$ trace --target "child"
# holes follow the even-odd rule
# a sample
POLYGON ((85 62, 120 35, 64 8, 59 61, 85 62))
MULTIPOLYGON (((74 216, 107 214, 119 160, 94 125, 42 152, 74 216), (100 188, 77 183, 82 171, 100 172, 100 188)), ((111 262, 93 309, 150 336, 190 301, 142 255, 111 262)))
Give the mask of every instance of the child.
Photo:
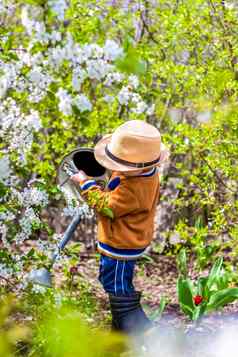
POLYGON ((98 213, 98 243, 97 248, 101 255, 100 260, 100 266, 99 279, 104 289, 109 295, 110 304, 112 315, 112 328, 128 333, 136 333, 144 331, 152 326, 152 322, 147 318, 140 304, 141 293, 136 291, 132 283, 135 264, 137 259, 141 256, 152 240, 155 211, 159 198, 159 176, 156 166, 161 165, 168 157, 168 151, 162 143, 159 131, 153 126, 143 121, 136 120, 126 122, 117 128, 113 134, 103 137, 95 146, 94 154, 97 161, 103 166, 113 172, 106 190, 102 190, 99 185, 82 171, 72 177, 73 181, 80 184, 81 193, 90 206, 94 207, 98 213))

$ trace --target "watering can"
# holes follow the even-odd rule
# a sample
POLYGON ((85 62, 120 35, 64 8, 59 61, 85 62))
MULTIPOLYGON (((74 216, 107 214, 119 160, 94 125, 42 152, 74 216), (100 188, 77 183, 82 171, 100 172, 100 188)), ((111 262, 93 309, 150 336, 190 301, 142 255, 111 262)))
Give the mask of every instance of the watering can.
MULTIPOLYGON (((64 157, 61 162, 57 174, 57 181, 59 186, 65 195, 69 195, 80 203, 85 203, 80 193, 79 185, 75 184, 70 178, 72 175, 76 174, 79 170, 83 170, 88 175, 90 179, 94 179, 99 184, 103 186, 110 176, 110 172, 96 161, 94 154, 94 150, 90 148, 77 148, 64 157)), ((52 276, 50 271, 59 255, 73 235, 77 227, 81 220, 81 214, 77 213, 73 218, 66 230, 61 241, 60 241, 56 251, 52 254, 50 265, 48 269, 44 268, 33 270, 28 274, 27 279, 30 282, 48 287, 52 287, 52 276)))

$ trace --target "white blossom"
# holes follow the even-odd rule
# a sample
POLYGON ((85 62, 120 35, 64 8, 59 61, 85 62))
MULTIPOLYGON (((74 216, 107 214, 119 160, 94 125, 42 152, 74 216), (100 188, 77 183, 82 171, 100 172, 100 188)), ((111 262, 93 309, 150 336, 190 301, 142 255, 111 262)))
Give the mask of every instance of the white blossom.
POLYGON ((121 105, 128 105, 129 102, 132 95, 132 94, 128 87, 126 86, 122 87, 122 88, 118 94, 118 100, 121 105))
POLYGON ((27 33, 29 36, 33 36, 32 43, 32 44, 39 41, 39 42, 44 43, 48 43, 49 38, 49 34, 46 31, 45 24, 42 22, 40 22, 30 18, 29 13, 29 8, 30 7, 26 6, 22 8, 21 15, 21 20, 22 24, 25 28, 27 33))
POLYGON ((25 188, 21 196, 21 200, 22 204, 26 207, 31 206, 40 206, 45 207, 48 203, 48 195, 46 192, 35 187, 29 189, 25 188))
POLYGON ((83 205, 78 206, 74 206, 70 204, 68 204, 68 206, 63 209, 63 215, 67 217, 68 216, 73 217, 77 214, 78 214, 83 217, 92 217, 93 213, 93 210, 85 203, 81 204, 83 205))
POLYGON ((103 50, 99 45, 95 44, 87 44, 83 46, 82 50, 82 54, 85 60, 89 59, 90 58, 95 58, 97 59, 102 58, 103 54, 103 50))
POLYGON ((131 93, 131 99, 132 103, 137 104, 141 102, 142 100, 141 96, 137 93, 131 93))
POLYGON ((92 109, 92 105, 88 98, 85 95, 81 94, 83 95, 78 95, 74 98, 73 103, 81 112, 87 111, 91 111, 92 109))
POLYGON ((113 68, 113 66, 109 64, 107 64, 104 60, 100 59, 94 60, 88 60, 87 63, 87 69, 88 75, 90 79, 95 79, 100 80, 104 78, 113 68))
POLYGON ((5 7, 3 1, 0 1, 0 14, 4 12, 5 11, 5 7))
POLYGON ((18 49, 16 49, 16 53, 19 59, 20 64, 22 65, 26 65, 30 67, 38 66, 39 64, 43 62, 43 56, 41 52, 40 52, 33 54, 30 53, 30 48, 25 49, 20 45, 18 49))
POLYGON ((113 73, 109 73, 106 78, 104 83, 106 86, 110 86, 114 83, 121 83, 124 78, 124 75, 122 73, 116 72, 111 72, 113 73))
POLYGON ((3 244, 3 246, 7 249, 9 250, 7 251, 11 251, 11 244, 8 242, 7 237, 8 228, 7 224, 0 224, 0 234, 1 240, 3 244))
MULTIPOLYGON (((24 29, 22 36, 23 41, 17 44, 11 59, 0 59, 0 138, 7 148, 0 160, 0 182, 10 187, 5 196, 1 197, 1 201, 8 207, 8 200, 15 208, 0 213, 0 231, 4 247, 8 244, 6 238, 9 233, 8 226, 18 218, 17 226, 18 232, 15 237, 16 244, 20 244, 32 234, 34 224, 40 224, 41 221, 37 213, 40 207, 46 206, 48 202, 48 196, 46 192, 29 185, 21 187, 23 181, 20 175, 14 175, 14 166, 10 160, 12 153, 17 154, 16 165, 27 165, 27 154, 31 148, 35 136, 34 134, 42 129, 40 114, 35 108, 39 107, 43 116, 48 116, 51 108, 47 108, 44 113, 44 99, 48 100, 47 96, 51 87, 57 98, 59 111, 66 116, 73 114, 72 106, 76 106, 80 112, 92 111, 97 102, 91 95, 90 87, 99 89, 105 102, 110 103, 117 100, 120 104, 129 105, 129 109, 139 114, 145 111, 146 105, 136 91, 139 85, 139 80, 135 75, 128 76, 120 72, 112 61, 123 55, 123 50, 118 43, 111 39, 100 45, 96 43, 79 44, 68 30, 62 31, 62 26, 55 21, 45 22, 42 6, 23 4, 20 10, 20 19, 24 29), (15 100, 11 98, 11 93, 14 93, 15 100), (64 82, 64 73, 68 75, 64 82), (34 105, 42 101, 39 106, 34 105)), ((64 215, 73 216, 77 213, 89 217, 93 215, 93 211, 86 206, 75 206, 75 197, 68 198, 67 205, 64 211, 64 215)), ((50 0, 46 3, 61 22, 65 19, 65 13, 71 2, 65 0, 50 0)), ((39 240, 39 247, 48 251, 54 246, 47 243, 47 250, 45 245, 39 240)), ((61 123, 67 128, 71 127, 69 121, 61 117, 61 123)), ((6 42, 12 34, 8 33, 1 38, 2 42, 6 42)), ((0 0, 0 8, 6 10, 0 0)), ((14 9, 13 14, 17 14, 14 9)), ((150 108, 146 108, 148 113, 150 108)))
POLYGON ((56 42, 60 42, 62 38, 62 36, 60 32, 58 31, 54 31, 56 30, 52 31, 49 37, 50 37, 50 39, 54 45, 56 42))
POLYGON ((72 75, 72 85, 74 89, 74 90, 79 91, 81 87, 81 85, 87 77, 87 72, 83 69, 80 67, 78 67, 74 69, 72 75))
POLYGON ((36 83, 36 84, 40 84, 42 80, 42 75, 40 67, 35 66, 29 73, 28 76, 29 80, 36 83))
POLYGON ((49 0, 48 3, 52 10, 56 15, 59 20, 63 21, 65 17, 65 11, 67 10, 68 6, 66 1, 64 0, 49 0))
POLYGON ((9 82, 7 77, 5 76, 4 76, 0 78, 0 98, 3 98, 5 95, 9 86, 9 82))
POLYGON ((147 107, 148 108, 147 104, 143 101, 140 101, 136 103, 136 107, 134 107, 130 110, 133 112, 137 114, 141 114, 146 111, 147 107))
POLYGON ((131 85, 134 89, 138 89, 137 88, 139 85, 139 80, 137 76, 135 75, 130 75, 128 79, 128 84, 131 85))
POLYGON ((179 233, 178 232, 174 232, 174 233, 170 235, 169 240, 170 244, 174 245, 180 243, 181 241, 181 237, 179 233))
POLYGON ((26 29, 28 34, 31 35, 34 27, 34 23, 29 17, 28 9, 27 7, 23 7, 21 13, 21 21, 23 25, 26 29))
POLYGON ((210 121, 211 117, 211 111, 208 110, 198 113, 196 118, 199 123, 206 123, 210 121))
POLYGON ((12 171, 10 165, 10 161, 8 156, 7 155, 1 158, 0 159, 0 182, 1 182, 5 184, 9 184, 10 180, 10 175, 11 177, 12 171))
POLYGON ((232 10, 234 10, 236 5, 234 4, 236 3, 229 3, 226 1, 224 1, 224 5, 227 9, 232 10))
POLYGON ((104 55, 105 59, 112 61, 113 61, 119 57, 122 56, 123 52, 123 50, 115 41, 111 40, 106 40, 106 42, 103 49, 104 51, 104 55))
POLYGON ((149 107, 148 108, 146 112, 147 115, 153 115, 155 110, 155 104, 153 104, 149 107))
POLYGON ((9 267, 2 263, 0 263, 0 274, 1 276, 6 278, 8 279, 12 277, 13 273, 14 272, 12 268, 9 267))
POLYGON ((25 121, 24 125, 25 125, 29 128, 33 129, 35 131, 39 131, 41 128, 42 127, 40 117, 38 112, 34 110, 31 110, 30 114, 25 117, 25 121))
POLYGON ((183 114, 181 109, 177 108, 170 108, 168 111, 168 113, 171 119, 174 123, 178 123, 182 120, 182 116, 183 114))
POLYGON ((58 186, 58 188, 63 194, 65 198, 68 205, 71 205, 72 203, 75 199, 75 198, 71 190, 67 189, 67 185, 66 188, 63 184, 63 186, 58 186))
POLYGON ((56 95, 59 99, 59 109, 63 114, 67 116, 72 114, 72 98, 70 94, 65 90, 61 88, 60 88, 57 93, 56 95))
POLYGON ((65 48, 62 47, 58 45, 58 46, 51 48, 48 51, 48 63, 53 69, 57 69, 63 62, 65 60, 66 54, 65 48))
POLYGON ((3 211, 5 212, 1 212, 0 215, 0 221, 10 221, 14 219, 15 219, 15 215, 10 211, 3 211))
POLYGON ((115 97, 112 95, 106 95, 102 98, 106 101, 104 102, 111 103, 114 101, 115 97))
POLYGON ((32 207, 26 209, 23 216, 19 221, 21 232, 18 233, 15 238, 16 244, 21 245, 24 240, 28 239, 32 232, 32 225, 35 224, 40 224, 40 218, 37 216, 32 207))
POLYGON ((37 42, 39 41, 40 43, 47 44, 50 38, 49 34, 46 31, 45 24, 43 22, 39 22, 37 21, 35 22, 34 23, 34 41, 37 42))
POLYGON ((37 285, 39 284, 34 284, 32 287, 32 292, 33 292, 37 294, 44 294, 47 290, 47 288, 43 286, 37 285))

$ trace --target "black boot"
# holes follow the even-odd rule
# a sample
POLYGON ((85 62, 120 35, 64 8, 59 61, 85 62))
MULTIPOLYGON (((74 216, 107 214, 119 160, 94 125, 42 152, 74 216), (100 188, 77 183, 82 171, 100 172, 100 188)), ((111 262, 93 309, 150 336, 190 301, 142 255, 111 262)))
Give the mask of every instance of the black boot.
POLYGON ((124 332, 130 334, 136 334, 144 332, 150 328, 154 326, 153 322, 148 319, 143 310, 140 304, 141 292, 136 292, 132 294, 127 296, 117 296, 110 294, 109 295, 112 317, 112 329, 115 330, 124 332))

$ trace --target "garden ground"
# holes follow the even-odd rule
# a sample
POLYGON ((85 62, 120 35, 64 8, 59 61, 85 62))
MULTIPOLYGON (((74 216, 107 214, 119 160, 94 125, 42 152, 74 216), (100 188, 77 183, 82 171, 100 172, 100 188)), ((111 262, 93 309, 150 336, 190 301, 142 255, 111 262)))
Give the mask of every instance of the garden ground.
MULTIPOLYGON (((143 292, 143 298, 142 302, 147 314, 153 316, 159 307, 160 300, 162 296, 166 297, 168 302, 162 315, 169 324, 176 327, 181 324, 188 328, 191 323, 180 310, 178 302, 176 290, 177 270, 175 257, 153 254, 151 256, 141 260, 136 267, 136 272, 134 282, 136 289, 143 292)), ((104 326, 103 319, 109 327, 110 316, 109 307, 107 296, 104 292, 97 278, 98 272, 98 259, 93 256, 82 256, 78 268, 78 274, 82 279, 87 281, 90 287, 91 294, 96 297, 100 311, 100 319, 104 326)), ((207 327, 212 330, 222 327, 223 323, 227 318, 236 319, 236 315, 238 311, 238 301, 226 306, 220 311, 209 314, 204 320, 207 327)), ((189 273, 192 278, 196 279, 199 274, 193 269, 194 266, 193 261, 190 261, 189 268, 189 273)), ((61 285, 60 273, 55 273, 56 284, 61 285)), ((207 276, 209 269, 203 271, 203 275, 207 276)))

